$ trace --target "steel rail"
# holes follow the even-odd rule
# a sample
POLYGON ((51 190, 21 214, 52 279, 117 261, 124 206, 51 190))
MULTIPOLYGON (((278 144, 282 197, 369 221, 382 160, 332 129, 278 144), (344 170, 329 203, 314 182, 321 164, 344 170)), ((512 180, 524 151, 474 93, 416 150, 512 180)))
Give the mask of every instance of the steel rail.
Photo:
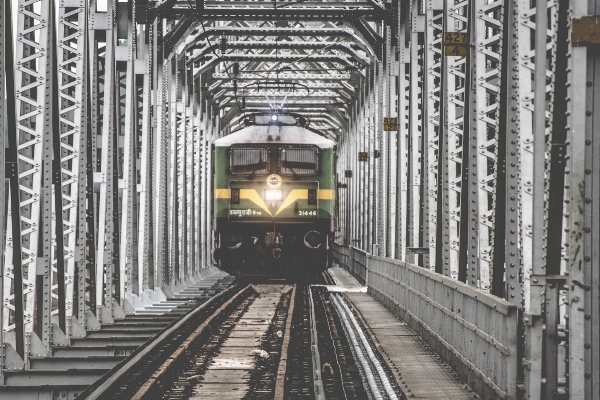
POLYGON ((197 328, 190 335, 177 349, 141 387, 131 399, 134 400, 139 400, 143 399, 161 378, 166 373, 173 363, 179 359, 184 354, 187 349, 199 336, 203 334, 213 321, 235 301, 242 295, 251 289, 251 285, 247 285, 244 289, 241 290, 220 307, 197 328))
POLYGON ((332 294, 331 299, 341 319, 348 338, 349 338, 354 350, 353 352, 360 365, 362 368, 364 377, 366 380, 371 393, 376 400, 383 400, 382 396, 368 362, 357 339, 345 313, 339 304, 336 296, 332 294))
POLYGON ((115 373, 109 376, 103 381, 101 380, 95 383, 102 381, 87 397, 89 399, 95 399, 100 398, 106 390, 107 390, 122 377, 136 366, 146 355, 152 351, 164 340, 177 330, 190 319, 195 317, 205 309, 223 297, 229 296, 237 287, 237 285, 233 285, 205 302, 192 311, 185 315, 171 326, 167 328, 159 335, 152 340, 143 345, 130 356, 131 358, 122 365, 118 365, 114 368, 117 369, 115 373))
POLYGON ((313 379, 315 398, 318 400, 325 400, 326 398, 323 386, 322 376, 321 375, 321 366, 320 355, 318 347, 318 339, 316 321, 314 310, 314 305, 311 287, 307 287, 309 299, 310 319, 311 341, 311 348, 313 371, 313 379))
POLYGON ((288 349, 289 347, 291 333, 291 329, 295 302, 296 291, 297 285, 294 285, 291 295, 284 335, 284 339, 282 344, 280 360, 278 367, 277 375, 275 385, 274 400, 283 400, 285 395, 285 378, 287 370, 288 349))
MULTIPOLYGON (((340 295, 332 294, 332 299, 346 326, 350 337, 353 343, 357 347, 357 354, 363 353, 362 347, 370 363, 374 366, 378 376, 389 399, 394 400, 399 400, 391 384, 383 367, 374 353, 358 322, 345 302, 340 295), (357 335, 361 341, 358 343, 357 335)), ((367 364, 363 364, 363 360, 365 363, 368 361, 359 355, 359 359, 365 370, 365 375, 369 383, 369 387, 373 390, 373 386, 374 378, 370 371, 371 376, 366 372, 372 370, 367 364)), ((375 383, 375 387, 379 393, 379 389, 375 383)), ((376 394, 374 393, 375 398, 378 398, 376 394)))
MULTIPOLYGON (((348 395, 345 388, 343 376, 337 350, 335 352, 335 341, 331 326, 331 323, 327 323, 327 332, 329 336, 330 342, 334 347, 334 356, 336 371, 339 375, 343 396, 344 399, 348 399, 348 395)), ((326 302, 325 295, 324 297, 325 292, 319 292, 319 293, 325 314, 326 320, 333 321, 331 309, 327 307, 326 302)), ((325 271, 323 274, 326 284, 328 281, 326 275, 328 275, 325 271)))
POLYGON ((383 367, 377 358, 370 345, 363 331, 356 318, 353 314, 346 303, 340 296, 338 299, 348 315, 350 320, 352 323, 354 328, 358 334, 362 342, 371 361, 375 366, 387 394, 392 400, 397 400, 396 394, 391 384, 383 367))

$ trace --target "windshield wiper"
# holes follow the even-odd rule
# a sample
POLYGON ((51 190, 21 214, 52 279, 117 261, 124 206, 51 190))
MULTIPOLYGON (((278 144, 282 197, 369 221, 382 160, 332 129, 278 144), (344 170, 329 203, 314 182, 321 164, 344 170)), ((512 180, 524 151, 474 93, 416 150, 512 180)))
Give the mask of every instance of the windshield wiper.
POLYGON ((263 163, 262 158, 259 158, 259 161, 256 163, 255 163, 249 176, 249 179, 253 179, 255 173, 259 166, 263 163))
POLYGON ((294 177, 294 180, 299 180, 299 176, 289 164, 289 161, 285 160, 283 160, 282 165, 283 166, 289 169, 292 173, 294 177))

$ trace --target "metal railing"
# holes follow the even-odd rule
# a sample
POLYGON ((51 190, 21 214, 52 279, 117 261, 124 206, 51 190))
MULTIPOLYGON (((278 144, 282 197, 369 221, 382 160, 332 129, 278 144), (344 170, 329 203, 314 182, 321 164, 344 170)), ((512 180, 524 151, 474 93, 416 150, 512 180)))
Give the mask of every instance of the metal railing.
POLYGON ((368 284, 368 292, 375 298, 403 320, 467 382, 470 386, 484 398, 517 398, 517 335, 518 309, 507 301, 453 279, 409 263, 393 259, 373 256, 351 247, 336 245, 335 250, 339 258, 339 264, 356 276, 362 276, 368 284))
POLYGON ((334 258, 338 261, 339 265, 343 267, 348 271, 362 284, 366 284, 367 280, 367 270, 366 266, 367 260, 367 254, 365 251, 349 246, 341 246, 336 244, 334 247, 334 258))

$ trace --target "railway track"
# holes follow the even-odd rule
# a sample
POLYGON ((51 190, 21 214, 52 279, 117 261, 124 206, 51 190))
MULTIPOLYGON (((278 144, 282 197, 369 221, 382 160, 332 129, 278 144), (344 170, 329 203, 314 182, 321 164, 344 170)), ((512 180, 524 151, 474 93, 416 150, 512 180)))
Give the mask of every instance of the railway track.
MULTIPOLYGON (((388 378, 385 364, 377 356, 373 345, 368 340, 357 320, 341 295, 330 293, 324 288, 305 284, 250 284, 232 286, 165 329, 156 339, 144 345, 81 395, 80 398, 172 399, 273 399, 277 400, 290 399, 395 399, 402 398, 394 383, 388 378)), ((328 276, 323 276, 324 283, 328 283, 328 276)))

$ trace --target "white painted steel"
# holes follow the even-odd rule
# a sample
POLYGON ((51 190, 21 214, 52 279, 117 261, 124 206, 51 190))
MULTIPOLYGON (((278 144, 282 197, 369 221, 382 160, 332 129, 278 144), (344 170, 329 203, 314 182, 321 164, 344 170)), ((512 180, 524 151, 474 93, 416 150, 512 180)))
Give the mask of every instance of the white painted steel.
MULTIPOLYGON (((5 116, 6 110, 6 103, 2 100, 0 103, 0 167, 0 199, 0 289, 0 348, 4 349, 5 338, 4 337, 4 315, 9 312, 5 308, 4 295, 5 291, 4 282, 9 280, 5 274, 5 237, 6 231, 3 227, 5 226, 6 218, 5 206, 6 202, 5 171, 5 137, 4 133, 7 120, 5 116)), ((6 24, 5 9, 4 3, 0 2, 0 49, 4 49, 6 41, 4 29, 6 24)), ((5 94, 6 65, 6 61, 4 52, 0 51, 0 95, 5 94)), ((0 382, 4 382, 3 366, 5 365, 4 356, 4 351, 0 351, 0 382)))
MULTIPOLYGON (((0 39, 13 42, 0 45, 0 62, 15 59, 0 69, 0 124, 0 138, 15 142, 17 147, 3 152, 6 161, 15 154, 19 161, 2 165, 3 182, 12 182, 19 192, 0 187, 0 270, 2 278, 1 342, 13 346, 21 358, 51 346, 51 323, 73 317, 84 328, 120 314, 117 303, 149 290, 185 285, 204 268, 213 265, 212 142, 242 126, 245 112, 270 109, 258 90, 244 86, 277 79, 305 84, 309 94, 291 93, 286 104, 288 111, 303 112, 338 145, 337 178, 348 187, 338 190, 340 229, 337 240, 354 247, 338 249, 340 260, 360 280, 378 283, 368 252, 423 266, 430 286, 440 278, 428 268, 449 278, 500 295, 524 311, 520 324, 526 335, 517 341, 524 348, 526 392, 531 398, 548 397, 544 390, 568 391, 571 398, 597 397, 600 375, 593 362, 598 359, 598 249, 598 145, 594 134, 598 115, 596 47, 569 40, 576 18, 600 14, 599 1, 441 0, 388 2, 382 16, 376 9, 364 20, 324 20, 318 15, 296 21, 186 21, 165 2, 163 12, 155 14, 151 3, 106 1, 106 9, 96 10, 102 1, 13 0, 3 3, 0 39), (467 57, 444 56, 442 34, 450 32, 468 32, 467 57), (565 183, 563 221, 547 213, 550 180, 565 183), (546 276, 548 235, 562 240, 560 276, 546 276), (568 350, 568 380, 545 371, 561 371, 555 345, 568 350), (554 98, 555 77, 567 73, 567 99, 554 98), (567 101, 567 126, 555 126, 555 108, 567 101), (382 132, 382 118, 397 117, 398 132, 382 132), (564 282, 559 294, 566 304, 559 307, 551 283, 564 282), (556 145, 566 150, 565 160, 549 159, 556 145), (555 143, 553 132, 567 131, 567 143, 555 143), (556 71, 556 61, 568 58, 568 71, 556 71), (239 74, 233 77, 232 53, 238 58, 239 74), (218 48, 222 36, 229 38, 230 48, 218 48), (358 161, 358 152, 368 153, 367 162, 358 161), (564 161, 565 173, 551 166, 564 161), (542 387, 541 379, 554 380, 542 387)), ((460 355, 491 375, 497 388, 518 377, 463 347, 460 355)), ((490 338, 496 335, 486 319, 476 323, 490 338)))

